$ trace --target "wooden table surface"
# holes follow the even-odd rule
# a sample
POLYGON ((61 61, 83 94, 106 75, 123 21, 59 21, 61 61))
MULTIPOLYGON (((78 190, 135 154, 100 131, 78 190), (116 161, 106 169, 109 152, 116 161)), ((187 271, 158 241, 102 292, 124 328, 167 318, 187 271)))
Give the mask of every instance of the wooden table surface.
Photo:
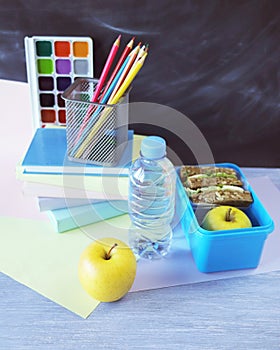
MULTIPOLYGON (((236 278, 127 294, 120 302, 100 304, 88 319, 84 320, 3 274, 0 275, 0 349, 7 350, 28 349, 79 349, 184 349, 211 350, 226 349, 247 350, 251 349, 268 350, 280 349, 280 271, 245 277, 236 278)), ((249 177, 267 175, 280 188, 280 169, 255 169, 243 168, 245 174, 249 177)))

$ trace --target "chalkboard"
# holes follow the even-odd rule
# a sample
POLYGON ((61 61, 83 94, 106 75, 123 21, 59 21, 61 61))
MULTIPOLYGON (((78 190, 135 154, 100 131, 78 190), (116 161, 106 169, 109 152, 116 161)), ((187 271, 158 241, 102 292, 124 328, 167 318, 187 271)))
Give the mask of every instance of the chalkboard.
MULTIPOLYGON (((27 81, 23 39, 26 35, 86 35, 94 38, 95 52, 95 77, 99 76, 110 48, 117 35, 122 34, 122 47, 135 35, 137 42, 149 43, 149 56, 142 71, 136 79, 130 97, 133 102, 146 102, 168 106, 183 114, 185 118, 191 120, 202 133, 209 145, 217 162, 233 162, 243 166, 280 166, 280 97, 279 93, 280 81, 280 2, 275 0, 262 1, 258 0, 246 1, 237 0, 225 1, 210 0, 144 1, 128 0, 116 1, 112 0, 50 1, 33 0, 1 2, 0 23, 0 78, 22 81, 27 81)), ((171 117, 164 129, 159 125, 144 125, 134 120, 132 124, 136 132, 147 134, 158 134, 164 137, 184 164, 196 160, 188 146, 188 132, 183 140, 179 139, 174 131, 174 123, 171 117)))

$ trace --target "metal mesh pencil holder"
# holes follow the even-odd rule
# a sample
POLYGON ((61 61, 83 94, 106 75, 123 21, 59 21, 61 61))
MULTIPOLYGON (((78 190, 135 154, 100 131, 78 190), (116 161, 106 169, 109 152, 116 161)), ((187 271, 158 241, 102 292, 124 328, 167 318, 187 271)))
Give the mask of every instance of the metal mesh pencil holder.
POLYGON ((98 80, 94 79, 90 79, 78 78, 75 82, 66 89, 62 96, 65 101, 66 113, 67 154, 70 160, 85 163, 90 163, 105 166, 116 166, 127 144, 128 134, 128 106, 129 92, 124 95, 119 103, 112 105, 96 103, 91 102, 98 80))

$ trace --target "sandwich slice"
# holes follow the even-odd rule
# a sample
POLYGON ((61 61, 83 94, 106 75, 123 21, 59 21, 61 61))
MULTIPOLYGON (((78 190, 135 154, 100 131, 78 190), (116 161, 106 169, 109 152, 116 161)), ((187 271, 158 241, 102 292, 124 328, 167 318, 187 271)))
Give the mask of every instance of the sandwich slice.
POLYGON ((246 207, 250 205, 253 201, 250 191, 243 189, 242 187, 230 185, 224 185, 220 186, 216 186, 202 187, 195 190, 186 187, 186 191, 191 201, 196 204, 226 205, 234 206, 239 207, 246 207))
POLYGON ((217 186, 222 185, 231 185, 243 187, 243 182, 239 179, 237 174, 234 169, 228 168, 208 167, 186 166, 182 166, 180 170, 180 176, 183 183, 186 187, 193 189, 197 189, 201 187, 217 186))
POLYGON ((244 189, 244 185, 238 174, 234 169, 230 168, 210 166, 198 167, 200 166, 188 166, 186 165, 181 167, 180 172, 180 177, 182 182, 191 201, 196 204, 219 205, 228 205, 244 207, 249 206, 253 201, 250 191, 244 189))

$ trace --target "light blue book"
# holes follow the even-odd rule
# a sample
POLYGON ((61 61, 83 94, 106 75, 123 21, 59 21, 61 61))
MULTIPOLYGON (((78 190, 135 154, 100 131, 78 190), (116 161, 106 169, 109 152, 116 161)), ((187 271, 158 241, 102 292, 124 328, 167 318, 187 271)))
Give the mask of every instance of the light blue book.
POLYGON ((80 198, 82 199, 76 198, 68 198, 48 197, 38 197, 38 203, 39 209, 41 212, 51 210, 68 208, 72 207, 89 205, 97 203, 107 201, 104 199, 96 199, 80 198))
POLYGON ((127 201, 115 200, 117 201, 105 201, 88 205, 74 207, 47 211, 49 217, 56 231, 60 233, 76 228, 84 226, 111 218, 128 213, 128 208, 127 201))
POLYGON ((133 141, 133 130, 128 130, 128 142, 119 162, 116 166, 109 167, 105 167, 88 163, 82 163, 68 160, 67 149, 66 128, 38 128, 35 133, 29 147, 19 168, 21 172, 33 174, 69 174, 94 175, 123 176, 127 176, 132 161, 133 141))

